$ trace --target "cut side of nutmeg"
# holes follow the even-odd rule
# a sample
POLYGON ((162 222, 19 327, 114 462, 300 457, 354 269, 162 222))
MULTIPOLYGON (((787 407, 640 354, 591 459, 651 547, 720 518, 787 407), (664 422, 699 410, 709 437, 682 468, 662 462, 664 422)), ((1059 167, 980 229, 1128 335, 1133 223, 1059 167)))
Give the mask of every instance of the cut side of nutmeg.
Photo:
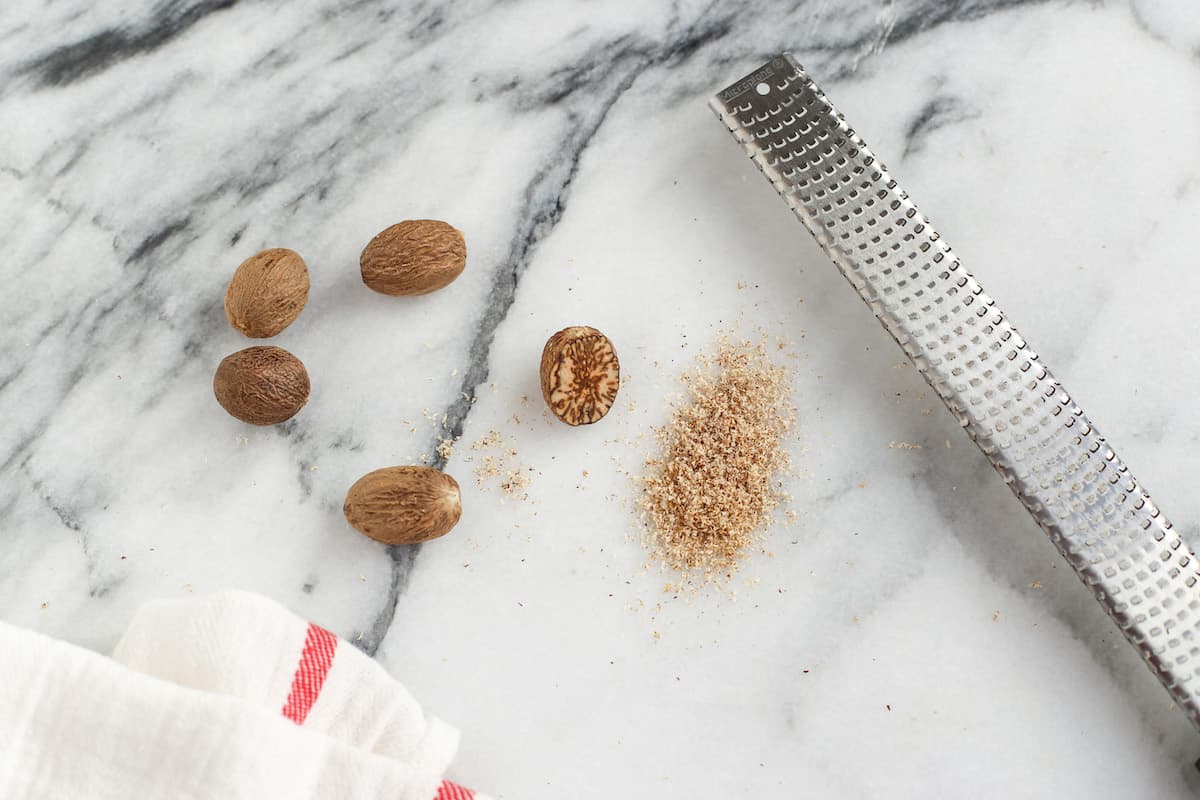
POLYGON ((611 341, 597 329, 587 326, 573 326, 564 329, 550 337, 544 348, 540 368, 540 380, 543 396, 551 411, 563 422, 575 426, 594 423, 604 417, 614 403, 620 384, 619 360, 611 341))
POLYGON ((264 250, 245 260, 236 270, 225 295, 224 306, 227 319, 232 326, 250 338, 268 338, 279 334, 295 320, 306 305, 310 282, 306 264, 298 253, 285 247, 264 250))
POLYGON ((453 477, 433 468, 421 466, 396 466, 376 470, 365 475, 353 484, 347 493, 343 509, 346 519, 354 528, 372 539, 389 544, 414 544, 443 536, 453 528, 461 516, 461 502, 459 485, 453 477))
POLYGON ((456 279, 464 270, 466 261, 466 246, 462 233, 448 223, 437 220, 407 220, 391 226, 379 233, 369 242, 360 255, 360 272, 364 284, 375 291, 392 296, 423 295, 445 287, 456 279))
POLYGON ((276 346, 256 346, 233 353, 222 360, 215 373, 213 383, 214 393, 219 404, 230 414, 241 421, 257 425, 271 425, 285 421, 295 415, 308 401, 310 390, 309 376, 302 362, 288 351, 276 346))

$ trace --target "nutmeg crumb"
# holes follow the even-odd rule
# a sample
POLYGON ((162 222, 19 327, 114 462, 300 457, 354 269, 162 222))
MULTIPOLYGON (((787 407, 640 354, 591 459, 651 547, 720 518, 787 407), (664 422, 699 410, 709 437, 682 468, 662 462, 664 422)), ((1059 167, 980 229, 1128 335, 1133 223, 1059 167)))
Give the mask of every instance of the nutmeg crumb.
POLYGON ((440 438, 438 444, 435 449, 439 457, 444 461, 449 461, 453 454, 455 443, 459 440, 456 437, 452 438, 440 438))
POLYGON ((526 499, 529 482, 527 471, 517 459, 519 453, 497 430, 491 430, 471 445, 471 451, 482 454, 468 459, 475 462, 474 473, 478 486, 482 487, 494 481, 505 495, 511 498, 526 499))
POLYGON ((656 431, 657 452, 646 460, 641 503, 648 531, 645 543, 654 558, 681 573, 683 584, 726 582, 732 576, 743 553, 754 543, 770 520, 772 512, 784 499, 775 477, 791 465, 784 440, 796 416, 790 397, 790 371, 768 357, 765 336, 759 342, 737 341, 719 338, 715 353, 698 358, 695 369, 680 379, 689 390, 688 402, 674 410, 669 424, 656 431))

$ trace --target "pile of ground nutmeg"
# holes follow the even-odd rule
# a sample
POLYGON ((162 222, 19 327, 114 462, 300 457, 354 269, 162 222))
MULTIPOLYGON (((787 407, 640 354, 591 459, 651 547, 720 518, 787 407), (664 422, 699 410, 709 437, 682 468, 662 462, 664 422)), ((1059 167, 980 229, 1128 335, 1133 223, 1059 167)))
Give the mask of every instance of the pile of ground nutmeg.
POLYGON ((783 498, 779 481, 780 474, 791 467, 786 438, 796 415, 790 397, 790 370, 771 359, 765 338, 757 342, 718 339, 714 353, 699 358, 696 367, 681 378, 690 396, 673 411, 670 423, 656 431, 656 451, 644 464, 642 504, 648 531, 646 543, 653 557, 681 573, 686 583, 706 584, 731 578, 743 553, 759 538, 783 498))

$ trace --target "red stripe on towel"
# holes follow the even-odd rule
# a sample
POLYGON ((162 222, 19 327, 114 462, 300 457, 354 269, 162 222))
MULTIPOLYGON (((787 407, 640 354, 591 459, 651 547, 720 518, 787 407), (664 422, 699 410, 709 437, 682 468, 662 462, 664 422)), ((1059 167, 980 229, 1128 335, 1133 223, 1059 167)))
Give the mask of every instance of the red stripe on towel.
POLYGON ((319 694, 333 661, 338 642, 337 636, 328 631, 310 622, 307 631, 306 638, 300 661, 294 674, 289 695, 282 709, 282 714, 299 725, 303 723, 319 694))
POLYGON ((474 800, 476 794, 471 790, 449 781, 443 781, 439 788, 434 800, 474 800))
MULTIPOLYGON (((303 723, 319 695, 333 661, 338 644, 337 636, 311 622, 307 629, 305 643, 298 666, 294 674, 289 695, 282 709, 282 714, 299 725, 303 723)), ((442 781, 434 800, 475 800, 476 796, 473 791, 449 781, 442 781)))

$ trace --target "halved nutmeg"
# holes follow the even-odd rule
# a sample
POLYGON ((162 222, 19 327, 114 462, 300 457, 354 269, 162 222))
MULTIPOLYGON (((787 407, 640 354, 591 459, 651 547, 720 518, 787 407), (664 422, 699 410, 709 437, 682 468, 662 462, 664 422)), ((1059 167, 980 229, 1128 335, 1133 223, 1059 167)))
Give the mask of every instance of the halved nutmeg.
POLYGON ((603 418, 615 401, 620 382, 619 361, 611 341, 597 329, 587 326, 573 326, 564 329, 550 337, 544 348, 540 366, 540 379, 543 396, 551 411, 562 421, 573 426, 593 423, 603 418))

